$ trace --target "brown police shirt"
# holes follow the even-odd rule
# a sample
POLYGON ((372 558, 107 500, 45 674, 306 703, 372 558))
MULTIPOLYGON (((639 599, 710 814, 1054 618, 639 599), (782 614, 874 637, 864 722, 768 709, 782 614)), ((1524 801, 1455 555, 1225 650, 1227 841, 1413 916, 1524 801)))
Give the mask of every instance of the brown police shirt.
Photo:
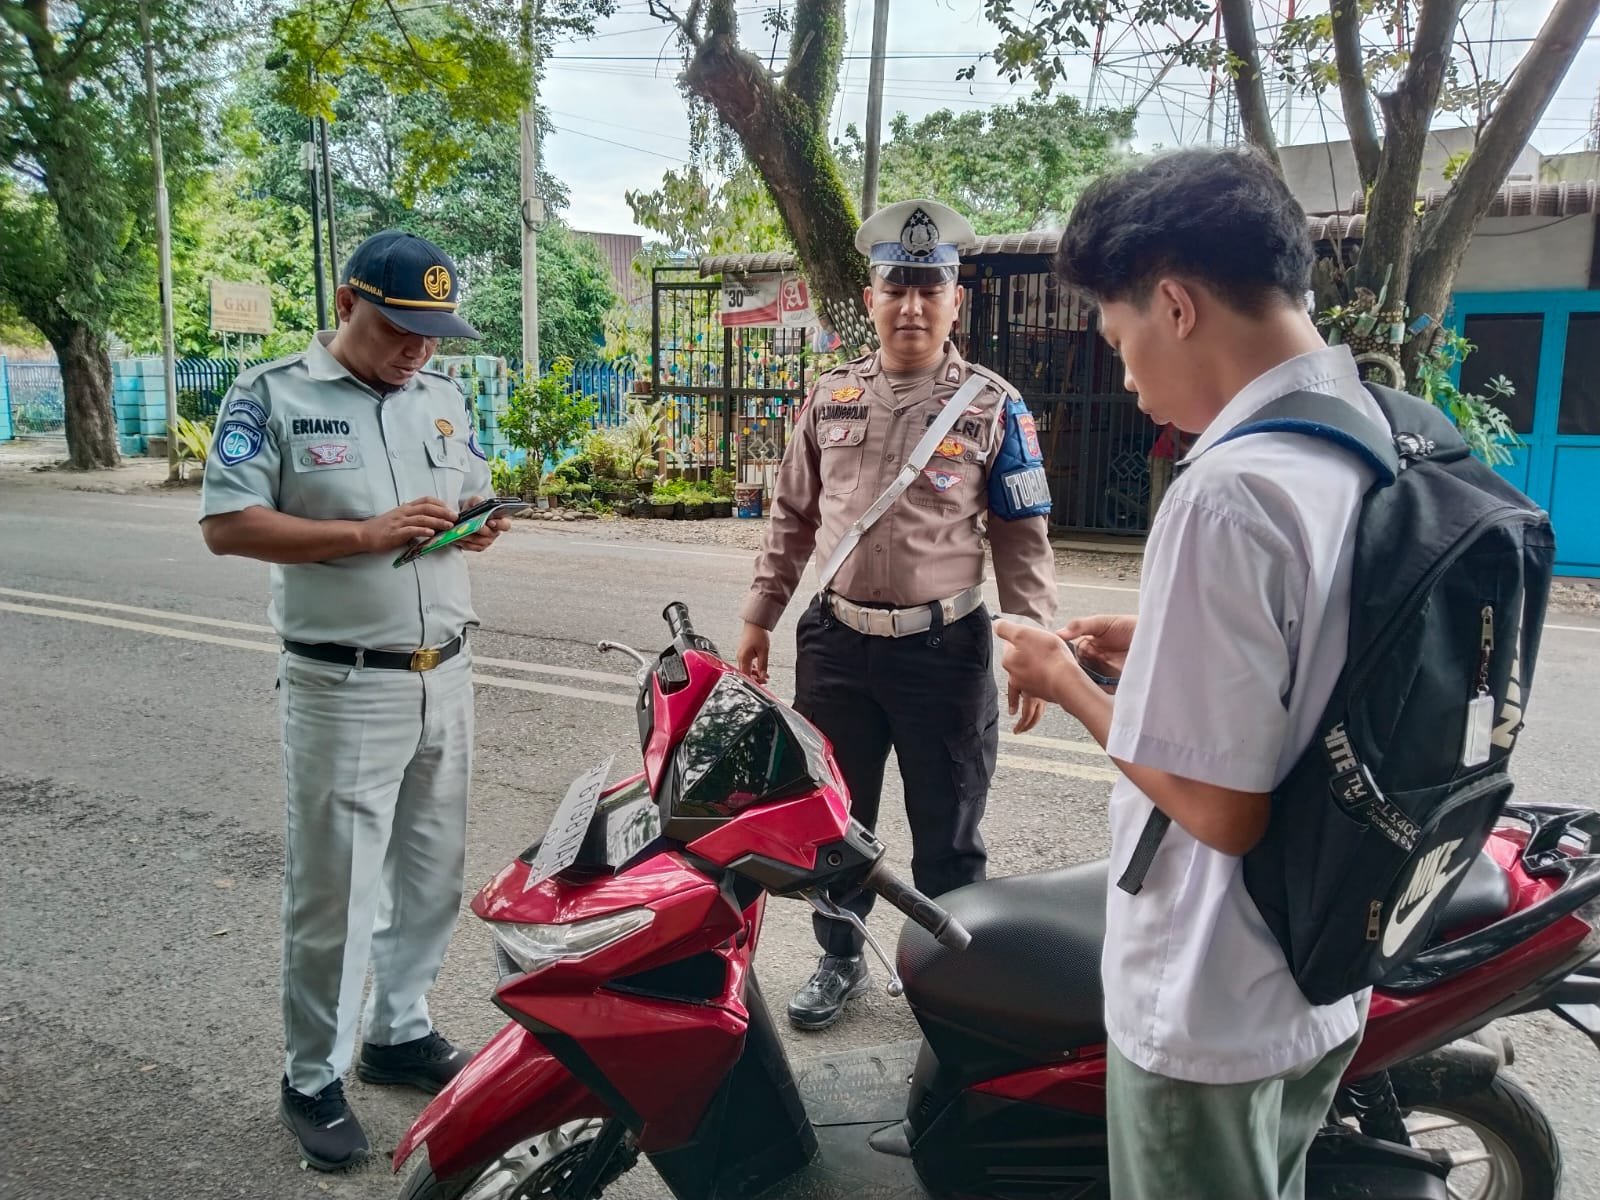
MULTIPOLYGON (((957 421, 915 482, 861 539, 832 582, 831 591, 857 603, 915 607, 952 597, 984 580, 984 534, 991 544, 1002 609, 1049 625, 1056 611, 1057 593, 1045 515, 1007 519, 991 510, 990 475, 998 465, 1012 388, 994 371, 967 363, 947 341, 944 358, 930 376, 898 394, 875 352, 819 376, 788 443, 775 488, 770 524, 741 617, 771 630, 785 609, 813 552, 824 563, 848 528, 889 485, 954 391, 975 371, 990 380, 957 421)), ((1022 418, 1037 454, 1031 418, 1022 418)))

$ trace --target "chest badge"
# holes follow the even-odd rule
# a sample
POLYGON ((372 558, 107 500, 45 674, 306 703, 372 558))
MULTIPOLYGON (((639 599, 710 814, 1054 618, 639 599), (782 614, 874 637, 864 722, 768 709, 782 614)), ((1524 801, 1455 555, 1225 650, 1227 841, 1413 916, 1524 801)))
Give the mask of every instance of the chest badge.
POLYGON ((846 388, 833 389, 830 396, 831 400, 837 402, 848 403, 860 398, 864 393, 864 389, 857 387, 844 387, 846 388))
POLYGON ((927 468, 923 473, 935 490, 942 493, 947 491, 961 483, 963 479, 962 475, 935 468, 927 468))
POLYGON ((435 420, 435 425, 440 434, 446 437, 452 436, 454 432, 454 427, 452 423, 445 419, 441 418, 435 420))
POLYGON ((336 444, 326 443, 308 447, 307 451, 313 464, 317 466, 333 466, 342 464, 348 461, 349 451, 349 446, 345 444, 336 444))
POLYGON ((843 442, 847 439, 851 432, 848 426, 836 425, 829 430, 828 435, 828 441, 831 443, 839 443, 843 442))
POLYGON ((962 442, 952 437, 947 437, 939 444, 934 453, 936 457, 960 460, 964 455, 966 448, 962 442))

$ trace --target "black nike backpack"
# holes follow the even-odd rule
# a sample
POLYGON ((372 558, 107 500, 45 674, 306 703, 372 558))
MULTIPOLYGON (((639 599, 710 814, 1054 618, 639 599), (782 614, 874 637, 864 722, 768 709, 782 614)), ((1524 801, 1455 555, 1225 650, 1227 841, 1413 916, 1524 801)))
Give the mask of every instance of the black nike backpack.
MULTIPOLYGON (((1267 833, 1244 858, 1244 881, 1308 1001, 1323 1005, 1384 980, 1420 950, 1434 931, 1437 915, 1481 850, 1510 796, 1509 758, 1523 724, 1554 562, 1554 537, 1547 515, 1470 452, 1449 418, 1427 401, 1369 384, 1391 428, 1384 430, 1338 399, 1302 391, 1272 402, 1226 440, 1261 432, 1294 432, 1334 442, 1373 464, 1379 478, 1364 498, 1355 541, 1347 660, 1313 739, 1274 794, 1267 833)), ((1118 886, 1136 894, 1169 820, 1156 810, 1118 886)))

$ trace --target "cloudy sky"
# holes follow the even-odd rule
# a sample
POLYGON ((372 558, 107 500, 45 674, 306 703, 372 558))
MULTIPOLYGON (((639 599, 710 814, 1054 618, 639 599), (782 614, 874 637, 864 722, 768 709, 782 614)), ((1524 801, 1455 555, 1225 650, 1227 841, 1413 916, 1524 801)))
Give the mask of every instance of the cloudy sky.
MULTIPOLYGON (((617 14, 603 22, 592 39, 557 45, 542 97, 558 130, 543 147, 548 166, 572 188, 568 222, 580 229, 645 233, 632 220, 623 192, 657 186, 663 171, 686 163, 690 150, 684 104, 674 80, 682 58, 666 27, 649 17, 646 0, 620 0, 617 14)), ((980 62, 974 82, 956 82, 955 74, 994 46, 994 30, 982 18, 982 0, 895 0, 889 22, 884 114, 903 111, 915 118, 940 108, 963 110, 1026 98, 1033 92, 1027 81, 1009 84, 989 64, 980 62)), ((1209 115, 1220 138, 1223 104, 1209 105, 1210 76, 1178 66, 1151 90, 1170 36, 1149 35, 1145 46, 1129 33, 1108 47, 1097 75, 1087 54, 1070 60, 1066 91, 1107 104, 1133 103, 1143 96, 1138 135, 1140 147, 1203 143, 1209 115)), ((1483 67, 1492 30, 1494 75, 1503 79, 1522 55, 1555 0, 1467 0, 1466 26, 1483 67)), ((1600 83, 1600 36, 1591 35, 1533 141, 1546 154, 1584 148, 1600 83)), ((849 44, 832 128, 865 122, 873 0, 848 0, 849 44)), ((1279 134, 1291 129, 1290 144, 1315 143, 1343 136, 1335 96, 1322 105, 1298 96, 1286 111, 1279 95, 1279 134)), ((760 17, 779 0, 743 0, 740 7, 742 41, 748 48, 773 45, 760 17)), ((1273 25, 1292 0, 1259 0, 1262 24, 1273 25)), ((1300 0, 1300 12, 1323 10, 1322 0, 1300 0)))

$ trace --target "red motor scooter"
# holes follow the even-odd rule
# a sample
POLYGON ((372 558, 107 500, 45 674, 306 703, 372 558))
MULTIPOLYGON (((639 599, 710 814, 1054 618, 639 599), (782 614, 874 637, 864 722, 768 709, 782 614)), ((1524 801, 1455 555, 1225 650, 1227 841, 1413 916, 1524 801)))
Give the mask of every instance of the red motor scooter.
MULTIPOLYGON (((494 999, 511 1020, 425 1110, 396 1149, 395 1169, 423 1150, 404 1191, 405 1200, 591 1200, 645 1155, 670 1192, 683 1200, 813 1200, 824 1197, 1105 1197, 1105 1066, 1099 969, 1106 880, 1105 862, 974 884, 933 902, 893 876, 874 837, 854 821, 827 742, 806 721, 723 662, 677 603, 665 610, 673 641, 656 659, 604 642, 638 660, 644 772, 606 791, 604 765, 577 782, 557 810, 549 833, 481 889, 472 906, 494 933, 499 978, 494 999), (909 999, 923 1040, 836 1053, 791 1069, 752 970, 767 894, 800 897, 841 920, 825 889, 852 882, 869 888, 908 914, 888 989, 909 999)), ((1528 805, 1514 810, 1446 904, 1440 938, 1374 995, 1365 1040, 1309 1158, 1307 1196, 1437 1200, 1466 1196, 1548 1200, 1559 1186, 1560 1154, 1544 1114, 1500 1069, 1510 1055, 1488 1024, 1500 1015, 1553 1008, 1600 1043, 1600 819, 1590 810, 1528 805)))

